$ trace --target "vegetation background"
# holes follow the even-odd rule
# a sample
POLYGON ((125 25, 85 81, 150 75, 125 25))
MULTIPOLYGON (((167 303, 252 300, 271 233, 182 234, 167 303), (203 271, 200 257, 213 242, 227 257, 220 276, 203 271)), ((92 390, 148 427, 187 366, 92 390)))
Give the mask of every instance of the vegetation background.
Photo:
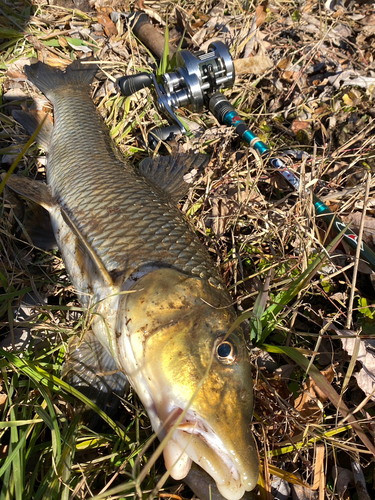
MULTIPOLYGON (((206 50, 213 39, 225 40, 239 69, 234 87, 224 93, 248 125, 278 156, 287 153, 285 160, 301 179, 300 192, 293 192, 265 159, 239 140, 233 130, 219 124, 208 110, 196 114, 182 108, 177 113, 189 129, 189 136, 170 145, 172 151, 203 151, 212 157, 208 168, 180 205, 223 275, 237 305, 249 343, 254 376, 255 408, 253 426, 263 468, 254 498, 281 498, 363 500, 375 497, 374 453, 375 291, 374 270, 356 258, 343 242, 332 242, 334 236, 314 212, 311 192, 315 193, 374 249, 375 85, 375 7, 373 1, 315 1, 273 0, 269 2, 212 0, 144 1, 99 0, 9 1, 0 0, 0 76, 1 80, 0 141, 3 171, 13 170, 41 181, 45 176, 46 155, 15 122, 11 111, 32 105, 38 112, 51 110, 46 100, 26 80, 23 69, 33 56, 51 65, 66 65, 73 59, 95 55, 102 68, 93 87, 93 97, 118 147, 136 165, 149 154, 147 132, 154 126, 167 124, 155 105, 152 92, 145 90, 125 99, 117 90, 116 79, 125 74, 166 70, 168 60, 159 61, 132 35, 125 18, 132 9, 148 13, 151 22, 176 45, 182 41, 191 51, 206 50)), ((158 481, 164 472, 162 460, 153 461, 156 446, 148 418, 134 393, 128 393, 114 419, 103 416, 98 431, 89 430, 77 409, 80 403, 91 404, 59 378, 68 339, 90 327, 90 312, 80 308, 58 252, 43 251, 33 244, 25 229, 30 226, 26 204, 1 185, 0 262, 1 373, 0 378, 0 499, 158 498, 192 498, 193 493, 183 483, 167 482, 159 494, 158 481)))

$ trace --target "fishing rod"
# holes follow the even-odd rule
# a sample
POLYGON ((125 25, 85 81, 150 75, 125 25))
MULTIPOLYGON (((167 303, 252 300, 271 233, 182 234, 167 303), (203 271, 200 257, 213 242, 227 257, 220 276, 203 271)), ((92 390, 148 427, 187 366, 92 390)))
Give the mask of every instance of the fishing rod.
MULTIPOLYGON (((169 141, 177 136, 186 134, 185 128, 175 113, 176 108, 186 107, 195 112, 201 112, 206 106, 220 123, 234 128, 237 134, 271 164, 295 191, 300 190, 300 181, 297 175, 278 157, 274 157, 266 144, 249 129, 228 100, 219 90, 232 87, 235 79, 235 64, 227 47, 222 41, 216 41, 209 45, 207 53, 199 53, 195 55, 186 49, 175 53, 175 49, 169 48, 175 56, 176 65, 173 72, 161 75, 162 83, 158 84, 156 76, 152 73, 140 73, 133 75, 121 77, 118 81, 118 85, 123 95, 129 96, 144 88, 154 86, 157 96, 156 105, 172 125, 166 127, 153 129, 148 135, 149 146, 154 150, 160 141, 169 141)), ((149 22, 147 14, 141 13, 133 13, 130 17, 132 29, 136 36, 160 57, 162 57, 164 46, 163 35, 156 30, 149 22)), ((313 203, 317 217, 322 217, 331 229, 338 234, 344 230, 343 239, 355 252, 358 246, 358 235, 348 228, 323 201, 313 194, 313 203)), ((360 256, 375 272, 375 253, 362 240, 360 248, 360 256)))
MULTIPOLYGON (((221 124, 233 127, 238 135, 248 144, 255 149, 258 153, 269 161, 269 162, 294 190, 298 191, 300 187, 300 181, 297 175, 290 169, 286 165, 280 158, 272 156, 270 150, 266 144, 257 137, 254 133, 250 131, 246 124, 238 115, 235 109, 222 93, 216 93, 209 99, 209 109, 221 124)), ((338 235, 346 226, 332 211, 328 206, 313 193, 313 202, 316 214, 324 219, 330 228, 338 235)), ((360 255, 362 259, 368 263, 373 270, 375 270, 375 253, 362 240, 360 248, 360 255)), ((358 235, 353 232, 350 228, 346 228, 343 236, 347 244, 355 251, 358 245, 358 235)))

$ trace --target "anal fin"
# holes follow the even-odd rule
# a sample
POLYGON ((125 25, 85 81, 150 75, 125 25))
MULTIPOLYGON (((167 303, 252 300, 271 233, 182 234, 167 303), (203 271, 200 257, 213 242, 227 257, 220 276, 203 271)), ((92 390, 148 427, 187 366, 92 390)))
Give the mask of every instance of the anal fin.
MULTIPOLYGON (((22 197, 40 205, 48 211, 51 211, 55 204, 53 200, 52 196, 47 186, 44 182, 40 181, 33 180, 26 177, 15 175, 11 175, 7 181, 6 185, 22 197)), ((3 180, 6 174, 4 173, 0 175, 3 180)))
POLYGON ((30 136, 40 127, 36 140, 47 153, 53 128, 53 121, 51 116, 41 111, 35 110, 13 110, 12 114, 14 118, 26 131, 30 136))
MULTIPOLYGON (((28 178, 15 175, 11 175, 7 182, 6 198, 11 199, 15 210, 14 216, 18 223, 27 240, 37 247, 47 251, 57 247, 55 236, 53 230, 49 213, 54 205, 51 195, 46 184, 40 181, 36 181, 28 178)), ((1 175, 2 179, 6 174, 1 175)))

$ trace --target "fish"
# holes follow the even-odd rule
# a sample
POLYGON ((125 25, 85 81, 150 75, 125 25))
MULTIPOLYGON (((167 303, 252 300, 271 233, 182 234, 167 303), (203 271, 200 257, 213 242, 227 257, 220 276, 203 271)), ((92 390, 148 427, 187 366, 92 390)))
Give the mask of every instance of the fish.
MULTIPOLYGON (((40 128, 38 140, 47 151, 46 183, 14 176, 8 180, 8 187, 41 206, 49 212, 57 244, 80 303, 92 312, 91 328, 80 345, 76 343, 68 366, 71 380, 89 392, 93 385, 109 393, 118 391, 129 382, 138 395, 160 440, 173 431, 163 450, 165 465, 174 479, 180 480, 187 476, 194 461, 214 479, 221 495, 228 500, 238 500, 257 485, 259 471, 259 459, 251 428, 253 408, 252 380, 249 356, 242 330, 238 327, 229 332, 237 317, 229 292, 203 244, 178 206, 178 202, 187 191, 195 174, 207 164, 207 154, 189 154, 145 158, 136 169, 122 154, 114 143, 91 97, 90 89, 98 67, 94 62, 76 60, 63 70, 38 62, 25 67, 26 76, 53 103, 54 125, 47 130, 40 128), (100 384, 93 380, 99 371, 102 376, 100 384)), ((30 131, 36 127, 33 116, 18 110, 16 118, 30 131)))

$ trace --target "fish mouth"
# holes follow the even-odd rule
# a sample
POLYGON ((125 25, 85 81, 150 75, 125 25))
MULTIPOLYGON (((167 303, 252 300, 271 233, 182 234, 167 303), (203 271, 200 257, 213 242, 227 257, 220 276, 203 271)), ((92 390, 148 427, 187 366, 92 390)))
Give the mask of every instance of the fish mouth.
POLYGON ((218 489, 225 498, 232 500, 239 500, 245 492, 254 488, 256 484, 251 484, 248 479, 249 473, 246 464, 242 464, 235 450, 229 449, 211 427, 194 412, 187 412, 183 419, 173 433, 163 451, 165 464, 172 478, 180 480, 187 476, 193 461, 205 470, 215 481, 218 489))

